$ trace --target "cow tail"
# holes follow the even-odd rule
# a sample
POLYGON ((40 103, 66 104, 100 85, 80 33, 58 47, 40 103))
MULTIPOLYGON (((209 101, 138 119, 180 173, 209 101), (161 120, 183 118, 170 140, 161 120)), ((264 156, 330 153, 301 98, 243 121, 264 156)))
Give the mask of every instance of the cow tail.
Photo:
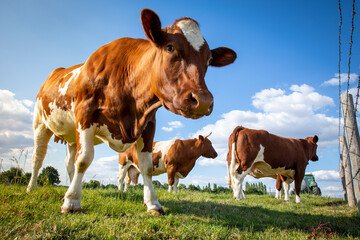
POLYGON ((232 144, 235 143, 235 147, 234 151, 235 157, 237 157, 238 159, 236 148, 236 143, 238 135, 239 132, 245 128, 241 126, 237 126, 233 131, 229 138, 228 144, 229 150, 228 154, 227 155, 227 159, 228 181, 228 185, 231 185, 231 179, 230 168, 232 152, 232 144))

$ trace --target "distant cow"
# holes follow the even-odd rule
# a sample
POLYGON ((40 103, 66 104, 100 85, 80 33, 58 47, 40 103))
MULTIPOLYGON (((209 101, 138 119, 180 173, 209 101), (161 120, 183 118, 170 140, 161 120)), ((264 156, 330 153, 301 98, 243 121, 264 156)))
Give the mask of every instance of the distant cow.
POLYGON ((300 139, 286 138, 274 135, 264 130, 258 130, 250 129, 239 126, 235 128, 229 139, 229 152, 227 158, 229 178, 229 186, 231 183, 233 190, 235 199, 245 199, 242 189, 242 183, 247 174, 249 174, 256 178, 269 177, 276 178, 278 174, 286 177, 285 192, 285 201, 289 200, 288 187, 291 182, 295 180, 296 202, 300 204, 301 200, 299 195, 302 180, 304 176, 306 167, 309 160, 315 161, 319 160, 316 154, 318 138, 317 136, 300 139))
POLYGON ((200 32, 198 23, 190 18, 182 18, 175 21, 173 25, 162 29, 158 15, 148 8, 141 11, 141 20, 147 40, 141 39, 121 38, 102 46, 89 57, 86 62, 69 68, 58 68, 51 73, 38 92, 35 105, 33 126, 34 130, 34 153, 32 159, 32 176, 27 189, 29 191, 36 187, 38 173, 46 154, 48 142, 53 134, 55 141, 66 141, 68 145, 66 163, 71 183, 65 195, 61 209, 63 213, 81 210, 81 183, 86 170, 92 162, 94 155, 94 145, 105 143, 117 152, 125 152, 135 141, 139 160, 139 169, 144 178, 144 201, 149 212, 158 215, 164 212, 157 199, 152 183, 152 168, 151 155, 155 126, 155 113, 161 106, 170 111, 188 118, 196 119, 211 113, 213 108, 213 97, 207 88, 204 79, 208 66, 223 66, 233 63, 237 56, 233 50, 222 47, 211 50, 200 32))
MULTIPOLYGON (((208 138, 209 135, 205 137, 199 135, 198 139, 181 140, 177 139, 170 140, 168 141, 154 142, 153 147, 153 153, 152 157, 153 161, 153 175, 159 175, 166 172, 168 177, 169 191, 177 192, 177 186, 180 178, 185 178, 193 168, 197 159, 201 156, 208 158, 217 158, 217 153, 213 147, 211 142, 208 138)), ((119 190, 122 190, 123 181, 126 175, 124 192, 126 191, 131 180, 136 184, 138 180, 139 171, 138 166, 138 161, 136 153, 136 147, 133 146, 124 153, 119 153, 119 167, 118 184, 119 190)))

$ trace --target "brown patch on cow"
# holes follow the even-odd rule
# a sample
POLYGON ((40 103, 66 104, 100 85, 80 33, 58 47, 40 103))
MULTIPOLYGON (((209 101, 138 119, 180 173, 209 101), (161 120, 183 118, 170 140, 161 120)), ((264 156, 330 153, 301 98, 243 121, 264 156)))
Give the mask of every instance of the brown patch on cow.
POLYGON ((162 155, 161 151, 160 151, 156 153, 153 152, 152 155, 153 167, 153 171, 154 171, 156 170, 154 169, 159 167, 159 160, 161 159, 162 155))

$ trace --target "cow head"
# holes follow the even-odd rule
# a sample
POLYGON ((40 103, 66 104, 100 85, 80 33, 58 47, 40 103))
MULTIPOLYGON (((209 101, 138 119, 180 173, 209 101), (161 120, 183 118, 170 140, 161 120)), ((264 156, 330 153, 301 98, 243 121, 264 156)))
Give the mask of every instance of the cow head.
POLYGON ((317 143, 319 139, 317 135, 313 136, 315 137, 308 137, 304 139, 307 141, 308 147, 308 151, 309 157, 308 155, 309 160, 314 161, 318 161, 319 159, 316 153, 317 149, 317 143))
POLYGON ((210 136, 211 132, 209 135, 204 137, 205 136, 199 135, 198 141, 201 147, 202 156, 206 158, 216 158, 218 154, 217 153, 213 147, 211 142, 208 138, 208 136, 210 136))
POLYGON ((213 108, 213 97, 207 88, 204 79, 208 66, 212 66, 221 67, 233 63, 236 58, 236 53, 232 50, 228 48, 222 47, 211 50, 200 32, 198 23, 194 20, 190 18, 183 18, 176 21, 171 26, 161 29, 161 23, 157 14, 149 9, 143 9, 141 13, 142 24, 146 35, 148 39, 156 48, 156 52, 153 63, 151 82, 152 90, 166 109, 176 114, 195 119, 211 113, 213 108))

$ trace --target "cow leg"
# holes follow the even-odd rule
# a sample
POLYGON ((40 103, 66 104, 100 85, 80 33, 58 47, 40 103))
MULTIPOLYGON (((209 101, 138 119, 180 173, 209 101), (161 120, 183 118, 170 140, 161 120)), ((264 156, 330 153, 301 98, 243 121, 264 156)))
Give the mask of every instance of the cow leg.
POLYGON ((296 197, 296 203, 301 203, 300 193, 301 187, 301 183, 304 177, 305 171, 306 170, 297 170, 295 176, 295 181, 294 181, 296 197), (300 172, 303 174, 298 174, 300 172))
POLYGON ((71 182, 73 178, 75 169, 75 164, 76 148, 76 144, 73 143, 73 144, 68 143, 67 151, 67 155, 65 160, 65 164, 67 168, 68 174, 71 182))
POLYGON ((142 138, 141 137, 136 141, 137 148, 138 162, 141 175, 142 173, 144 184, 144 203, 145 203, 147 207, 147 211, 155 215, 160 215, 165 213, 157 199, 157 198, 152 182, 152 170, 153 172, 152 153, 151 151, 152 147, 152 142, 151 145, 151 149, 150 147, 149 149, 150 151, 143 152, 144 147, 144 143, 142 138))
POLYGON ((231 182, 233 190, 234 195, 234 199, 245 199, 245 195, 242 188, 242 183, 244 179, 250 171, 251 167, 246 168, 246 166, 244 166, 245 171, 242 171, 240 175, 237 170, 240 167, 236 164, 235 155, 235 143, 233 143, 232 146, 231 154, 230 171, 230 175, 232 179, 231 182))
POLYGON ((281 176, 279 175, 277 175, 276 182, 276 192, 275 197, 276 199, 280 199, 282 198, 281 194, 282 184, 281 176))
POLYGON ((117 177, 118 183, 118 190, 121 191, 122 191, 123 183, 126 176, 129 168, 132 164, 133 163, 129 161, 124 165, 119 164, 119 173, 117 177))
POLYGON ((42 123, 41 116, 38 116, 36 109, 35 108, 34 127, 34 151, 32 157, 32 174, 27 188, 27 192, 29 192, 33 189, 37 187, 37 181, 39 170, 41 167, 47 151, 47 147, 50 139, 53 133, 48 129, 44 123, 42 123))
POLYGON ((75 171, 73 179, 66 193, 65 192, 64 202, 61 208, 61 212, 64 213, 73 212, 77 212, 81 211, 81 204, 82 184, 82 180, 86 170, 91 163, 94 157, 94 145, 93 138, 94 140, 95 125, 89 128, 84 130, 81 129, 79 124, 79 128, 76 133, 77 145, 77 152, 75 164, 75 171))
POLYGON ((169 193, 173 191, 173 189, 175 193, 174 187, 175 177, 175 167, 172 165, 168 165, 166 169, 167 170, 168 182, 169 186, 168 191, 169 193))
POLYGON ((124 193, 125 191, 126 193, 128 189, 131 182, 131 180, 127 172, 125 179, 124 193))
POLYGON ((179 181, 179 177, 175 176, 173 188, 174 193, 177 193, 177 188, 179 181))
POLYGON ((290 200, 289 192, 290 186, 290 179, 288 178, 289 179, 285 179, 287 180, 283 182, 284 192, 285 198, 284 196, 284 201, 289 202, 290 200))
POLYGON ((234 198, 237 199, 245 199, 245 195, 242 186, 242 182, 243 184, 244 179, 248 174, 250 170, 250 168, 245 171, 244 170, 241 174, 235 173, 235 175, 233 178, 233 186, 234 198))

